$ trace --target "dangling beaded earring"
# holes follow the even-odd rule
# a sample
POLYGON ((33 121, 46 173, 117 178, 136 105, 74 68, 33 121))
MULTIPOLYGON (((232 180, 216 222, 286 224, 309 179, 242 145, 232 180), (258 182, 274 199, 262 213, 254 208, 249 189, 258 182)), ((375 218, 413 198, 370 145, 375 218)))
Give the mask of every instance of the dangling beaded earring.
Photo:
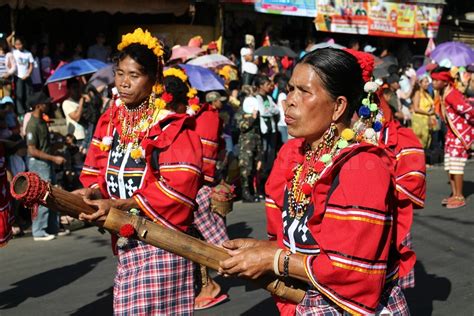
POLYGON ((326 146, 330 147, 332 144, 332 142, 336 136, 337 127, 335 123, 333 122, 332 122, 326 134, 324 139, 326 146))

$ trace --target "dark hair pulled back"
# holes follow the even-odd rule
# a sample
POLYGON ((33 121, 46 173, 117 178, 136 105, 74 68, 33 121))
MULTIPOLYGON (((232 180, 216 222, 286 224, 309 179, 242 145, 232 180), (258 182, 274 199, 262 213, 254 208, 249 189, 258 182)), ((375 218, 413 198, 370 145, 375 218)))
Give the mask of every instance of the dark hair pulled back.
POLYGON ((258 88, 262 86, 266 83, 271 81, 267 76, 263 75, 256 75, 253 82, 254 82, 254 85, 258 88))
POLYGON ((355 111, 360 107, 360 103, 363 93, 364 82, 362 76, 362 70, 356 58, 351 54, 343 50, 331 48, 323 48, 311 52, 305 55, 297 64, 307 64, 313 67, 323 84, 325 89, 334 100, 339 96, 343 96, 347 98, 349 106, 346 112, 346 118, 350 119, 355 111))
POLYGON ((164 83, 165 91, 173 95, 173 100, 168 105, 172 110, 176 112, 181 104, 187 106, 188 100, 187 94, 189 90, 187 84, 177 77, 173 76, 168 76, 164 78, 164 83))
POLYGON ((143 70, 147 76, 156 82, 162 82, 162 63, 159 61, 157 56, 146 46, 139 44, 135 43, 126 47, 121 51, 118 52, 113 61, 118 65, 118 63, 128 57, 132 58, 136 62, 143 67, 143 70))

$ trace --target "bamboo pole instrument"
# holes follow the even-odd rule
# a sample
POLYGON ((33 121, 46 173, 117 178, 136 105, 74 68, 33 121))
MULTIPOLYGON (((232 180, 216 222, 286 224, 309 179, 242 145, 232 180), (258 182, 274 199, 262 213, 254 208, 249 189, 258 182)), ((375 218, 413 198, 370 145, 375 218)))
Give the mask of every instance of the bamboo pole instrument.
MULTIPOLYGON (((136 232, 133 237, 146 243, 165 250, 215 270, 219 269, 219 261, 225 260, 230 257, 225 250, 176 230, 170 229, 139 216, 132 215, 117 209, 112 208, 104 221, 93 222, 97 226, 102 227, 113 233, 118 233, 123 225, 131 224, 136 232)), ((92 214, 96 212, 94 208, 84 202, 82 197, 52 186, 47 182, 40 179, 38 175, 29 172, 19 174, 12 180, 11 189, 12 196, 20 201, 26 206, 31 208, 41 204, 52 210, 66 214, 77 219, 81 213, 92 214)), ((269 276, 265 276, 253 281, 260 287, 264 288, 272 294, 295 303, 299 303, 305 295, 305 291, 295 285, 290 285, 288 281, 269 276)))

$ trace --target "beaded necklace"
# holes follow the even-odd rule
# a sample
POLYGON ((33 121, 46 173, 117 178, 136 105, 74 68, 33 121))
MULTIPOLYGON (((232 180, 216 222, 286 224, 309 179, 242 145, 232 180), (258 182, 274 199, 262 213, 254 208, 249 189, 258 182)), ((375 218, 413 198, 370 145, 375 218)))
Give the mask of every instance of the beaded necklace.
POLYGON ((119 133, 119 143, 117 147, 117 151, 125 152, 131 143, 130 157, 138 161, 145 158, 145 152, 141 145, 141 141, 146 138, 154 122, 156 122, 161 112, 166 106, 166 102, 160 98, 156 98, 153 92, 149 98, 145 100, 138 106, 131 109, 127 107, 117 94, 114 95, 114 110, 110 112, 110 120, 107 129, 107 134, 103 138, 99 146, 102 151, 107 151, 111 150, 113 138, 111 134, 113 118, 116 114, 121 125, 121 133, 119 133))
POLYGON ((144 131, 148 132, 149 128, 153 122, 154 118, 153 114, 155 110, 153 95, 150 95, 150 97, 144 100, 140 105, 135 108, 130 109, 125 105, 118 107, 118 117, 121 124, 121 132, 119 136, 119 142, 118 149, 122 151, 126 150, 128 144, 132 143, 132 151, 139 149, 139 142, 140 136, 144 131))
POLYGON ((311 202, 311 195, 315 184, 320 178, 323 171, 332 161, 339 151, 347 147, 354 136, 349 129, 344 130, 340 137, 336 136, 336 126, 332 125, 324 135, 322 140, 316 149, 312 150, 309 144, 305 144, 305 157, 302 163, 298 164, 292 171, 289 176, 289 181, 291 178, 290 186, 288 190, 288 209, 290 217, 300 220, 304 215, 308 206, 311 202))

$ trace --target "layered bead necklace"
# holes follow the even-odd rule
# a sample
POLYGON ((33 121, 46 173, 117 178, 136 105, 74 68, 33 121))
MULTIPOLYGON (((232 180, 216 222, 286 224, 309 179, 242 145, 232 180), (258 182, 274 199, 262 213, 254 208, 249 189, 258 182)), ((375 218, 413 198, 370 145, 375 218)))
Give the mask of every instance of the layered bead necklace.
POLYGON ((288 191, 288 207, 290 217, 300 220, 304 215, 308 206, 311 202, 311 195, 315 184, 320 178, 323 171, 332 161, 333 157, 337 155, 339 151, 349 145, 348 141, 352 140, 354 136, 349 129, 344 130, 340 137, 336 136, 336 126, 334 123, 326 132, 315 150, 312 150, 309 144, 305 144, 305 156, 303 162, 297 165, 290 173, 288 177, 291 181, 288 191))
POLYGON ((130 143, 132 144, 132 152, 138 150, 140 146, 139 147, 140 134, 144 131, 148 131, 148 129, 152 124, 154 119, 154 115, 155 108, 152 94, 150 97, 142 102, 139 106, 130 109, 125 105, 118 107, 118 117, 121 124, 121 132, 119 136, 119 141, 118 150, 125 151, 130 143))

